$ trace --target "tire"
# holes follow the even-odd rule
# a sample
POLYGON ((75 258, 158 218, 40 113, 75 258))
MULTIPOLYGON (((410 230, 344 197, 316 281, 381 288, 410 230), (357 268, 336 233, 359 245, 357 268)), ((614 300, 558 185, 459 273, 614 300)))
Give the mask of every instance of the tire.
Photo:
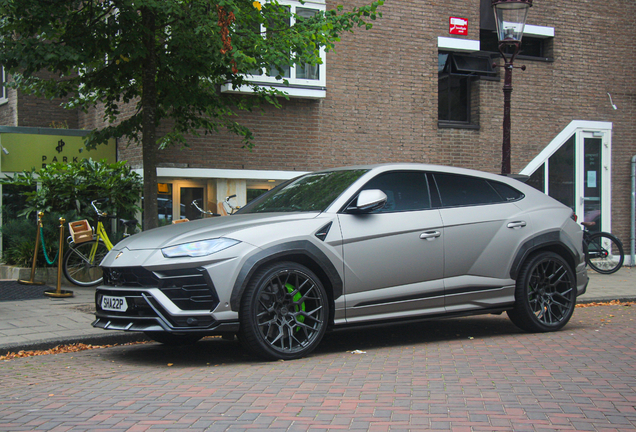
POLYGON ((90 253, 97 240, 91 240, 91 241, 75 244, 69 247, 64 255, 63 262, 63 272, 68 281, 78 286, 85 287, 95 286, 101 283, 103 279, 103 273, 99 265, 108 252, 108 249, 103 242, 99 241, 93 263, 89 262, 90 253))
POLYGON ((283 262, 268 266, 256 272, 247 287, 242 299, 240 311, 240 330, 239 339, 244 347, 259 357, 271 360, 290 360, 308 355, 320 343, 328 325, 330 303, 324 288, 318 277, 306 267, 292 262, 283 262))
POLYGON ((623 264, 624 260, 624 253, 622 243, 616 237, 611 234, 602 232, 599 232, 591 235, 585 245, 585 253, 586 263, 595 271, 602 274, 611 274, 619 270, 623 264))
POLYGON ((512 322, 521 329, 530 332, 545 332, 558 330, 565 326, 572 316, 575 307, 577 290, 576 282, 574 273, 566 261, 560 256, 551 252, 540 252, 529 257, 522 267, 516 284, 514 308, 507 313, 512 322))
POLYGON ((203 336, 186 334, 182 335, 175 334, 167 332, 160 331, 144 332, 147 337, 155 341, 169 346, 192 345, 199 341, 203 336))

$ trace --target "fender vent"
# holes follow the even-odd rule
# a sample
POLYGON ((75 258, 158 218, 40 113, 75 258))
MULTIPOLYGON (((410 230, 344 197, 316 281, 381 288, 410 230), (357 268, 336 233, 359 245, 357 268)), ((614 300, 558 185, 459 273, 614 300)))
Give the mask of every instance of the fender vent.
POLYGON ((329 223, 316 232, 315 236, 321 241, 325 241, 326 238, 332 225, 332 222, 329 222, 329 223))

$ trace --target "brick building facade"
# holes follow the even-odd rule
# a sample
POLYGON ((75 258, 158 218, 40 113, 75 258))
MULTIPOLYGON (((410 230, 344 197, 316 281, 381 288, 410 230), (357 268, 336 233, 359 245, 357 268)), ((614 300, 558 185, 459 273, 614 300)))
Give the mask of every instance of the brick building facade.
MULTIPOLYGON (((326 80, 320 96, 296 97, 281 101, 282 109, 265 106, 262 112, 241 115, 241 121, 256 135, 253 151, 243 149, 238 138, 225 133, 189 138, 189 148, 160 151, 158 174, 162 183, 171 185, 169 198, 174 201, 172 217, 179 217, 179 203, 201 192, 210 209, 226 194, 237 193, 242 204, 248 197, 248 190, 263 189, 302 172, 343 165, 389 162, 423 162, 473 168, 493 172, 500 172, 503 110, 502 69, 487 70, 486 63, 473 60, 489 58, 502 63, 492 48, 493 33, 488 18, 490 0, 453 0, 425 2, 413 0, 387 0, 382 9, 384 17, 375 22, 373 29, 344 35, 336 50, 326 55, 326 80), (461 98, 469 113, 449 120, 441 111, 441 94, 461 98), (468 21, 466 35, 449 35, 450 17, 460 17, 468 21), (462 89, 444 86, 442 80, 452 75, 462 89)), ((528 68, 513 71, 512 116, 512 172, 531 175, 534 182, 552 195, 561 196, 581 214, 600 214, 603 229, 615 232, 628 247, 630 220, 630 160, 636 153, 634 141, 636 94, 636 68, 633 53, 636 49, 636 3, 631 0, 585 0, 580 2, 535 0, 529 12, 524 42, 527 48, 514 63, 528 68)), ((47 126, 53 121, 66 121, 71 128, 88 129, 101 126, 98 113, 62 112, 48 101, 37 101, 9 90, 5 104, 0 107, 0 122, 12 126, 47 126)), ((117 157, 140 169, 141 165, 140 147, 119 145, 117 157)), ((356 0, 344 0, 345 9, 365 2, 356 0)), ((327 9, 335 7, 337 2, 325 1, 327 9)))

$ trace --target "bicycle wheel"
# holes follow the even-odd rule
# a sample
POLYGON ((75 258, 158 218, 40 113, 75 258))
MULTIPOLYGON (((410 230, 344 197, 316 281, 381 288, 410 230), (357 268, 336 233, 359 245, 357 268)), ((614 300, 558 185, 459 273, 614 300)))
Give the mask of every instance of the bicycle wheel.
POLYGON ((585 255, 587 264, 594 270, 602 274, 611 274, 620 269, 624 261, 624 253, 622 243, 616 237, 611 234, 603 232, 599 232, 591 235, 586 245, 585 255))
POLYGON ((100 241, 97 244, 97 249, 93 260, 90 261, 91 252, 97 240, 92 240, 87 242, 76 244, 72 244, 66 252, 63 261, 63 272, 68 281, 78 286, 87 287, 96 285, 102 282, 103 278, 103 273, 99 265, 109 250, 104 243, 100 241))

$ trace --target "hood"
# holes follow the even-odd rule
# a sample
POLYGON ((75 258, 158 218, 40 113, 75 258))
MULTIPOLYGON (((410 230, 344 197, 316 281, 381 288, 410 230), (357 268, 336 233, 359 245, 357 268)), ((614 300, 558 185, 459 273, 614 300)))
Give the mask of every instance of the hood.
POLYGON ((113 249, 118 250, 125 248, 132 250, 157 249, 175 245, 198 241, 222 237, 232 238, 232 233, 258 226, 264 226, 277 223, 313 219, 320 213, 256 213, 242 215, 240 214, 222 217, 215 217, 174 224, 142 232, 124 239, 115 245, 113 249))

